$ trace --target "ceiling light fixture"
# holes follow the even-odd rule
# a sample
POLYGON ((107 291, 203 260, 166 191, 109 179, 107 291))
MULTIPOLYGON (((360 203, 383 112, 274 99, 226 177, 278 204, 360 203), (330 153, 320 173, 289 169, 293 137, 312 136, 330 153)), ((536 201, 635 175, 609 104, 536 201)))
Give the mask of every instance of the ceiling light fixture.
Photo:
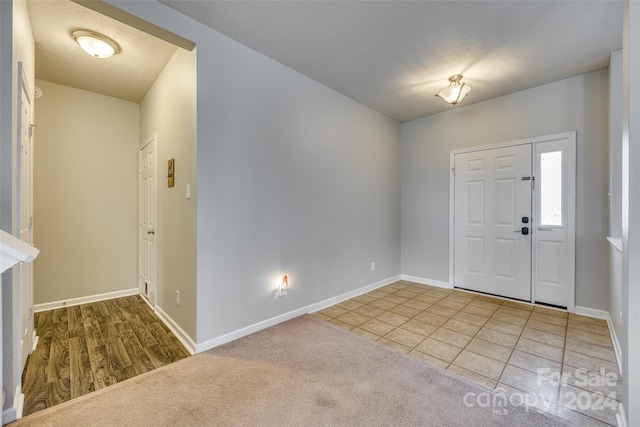
POLYGON ((87 30, 75 30, 71 32, 71 36, 85 52, 94 57, 103 59, 104 58, 108 58, 115 54, 120 52, 120 47, 115 41, 101 34, 87 30))
POLYGON ((450 83, 448 87, 440 91, 436 96, 442 98, 446 102, 455 105, 463 99, 470 91, 471 87, 465 83, 461 83, 461 79, 463 78, 463 74, 455 74, 449 78, 450 83))

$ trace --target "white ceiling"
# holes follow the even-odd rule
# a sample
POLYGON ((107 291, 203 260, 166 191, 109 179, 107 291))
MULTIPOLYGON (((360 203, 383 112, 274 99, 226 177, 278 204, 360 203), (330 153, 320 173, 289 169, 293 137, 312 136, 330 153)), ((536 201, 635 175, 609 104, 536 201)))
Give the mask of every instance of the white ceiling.
MULTIPOLYGON (((622 48, 623 3, 618 1, 213 1, 161 0, 167 5, 268 56, 400 122, 456 108, 433 96, 447 84, 449 75, 462 73, 473 90, 459 106, 477 102, 607 67, 610 52, 622 48)), ((175 46, 68 0, 28 0, 27 4, 36 43, 36 77, 54 82, 136 102, 140 100, 174 53, 175 46), (117 40, 123 51, 107 60, 98 60, 84 53, 69 36, 70 29, 83 28, 102 33, 117 40)))
POLYGON ((68 0, 28 0, 27 5, 36 47, 35 54, 35 73, 37 78, 105 95, 136 102, 141 100, 176 50, 175 46, 68 0), (115 40, 121 46, 121 52, 108 59, 97 59, 85 53, 69 35, 72 29, 86 29, 101 33, 115 40))
POLYGON ((623 3, 619 1, 202 1, 160 0, 165 4, 274 59, 400 122, 456 108, 433 96, 448 83, 448 76, 463 73, 472 91, 460 105, 473 103, 607 67, 610 52, 622 48, 623 3))

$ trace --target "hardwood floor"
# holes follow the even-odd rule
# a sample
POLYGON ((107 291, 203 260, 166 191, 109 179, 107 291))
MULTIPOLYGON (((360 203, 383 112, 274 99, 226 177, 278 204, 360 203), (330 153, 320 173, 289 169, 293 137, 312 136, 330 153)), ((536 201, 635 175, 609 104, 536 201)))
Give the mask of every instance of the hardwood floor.
POLYGON ((146 372, 189 356, 188 352, 143 300, 140 295, 132 296, 58 309, 35 314, 35 328, 39 337, 38 347, 28 358, 22 378, 23 390, 25 396, 23 416, 37 411, 72 399, 146 372))

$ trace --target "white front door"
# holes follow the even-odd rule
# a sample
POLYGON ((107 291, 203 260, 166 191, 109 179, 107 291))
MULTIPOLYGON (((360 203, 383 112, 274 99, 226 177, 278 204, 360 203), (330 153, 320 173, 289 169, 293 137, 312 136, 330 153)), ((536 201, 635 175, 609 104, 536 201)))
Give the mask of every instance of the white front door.
POLYGON ((531 243, 530 224, 532 201, 531 144, 455 154, 455 212, 454 216, 455 238, 454 286, 467 289, 529 301, 531 297, 531 243))
POLYGON ((139 290, 155 308, 156 300, 156 246, 155 241, 156 225, 156 187, 157 183, 156 176, 156 141, 155 136, 141 148, 139 158, 139 290))
POLYGON ((565 307, 573 309, 573 287, 575 272, 574 220, 575 210, 575 135, 573 135, 535 144, 535 165, 536 175, 534 241, 533 277, 534 301, 565 307))
POLYGON ((453 286, 533 302, 555 305, 573 311, 575 304, 575 249, 576 133, 568 133, 513 142, 504 146, 481 148, 471 151, 452 152, 453 180, 452 206, 453 212, 453 286))
MULTIPOLYGON (((21 94, 19 101, 19 138, 18 145, 20 150, 19 155, 19 180, 18 184, 19 194, 19 236, 21 240, 30 244, 33 244, 32 229, 33 214, 32 203, 32 134, 33 130, 31 118, 31 98, 22 69, 21 63, 19 63, 19 70, 21 94)), ((20 302, 13 308, 19 311, 18 327, 20 343, 20 372, 24 369, 28 355, 31 353, 33 344, 33 272, 32 263, 21 263, 19 272, 20 282, 20 290, 16 298, 20 302)))

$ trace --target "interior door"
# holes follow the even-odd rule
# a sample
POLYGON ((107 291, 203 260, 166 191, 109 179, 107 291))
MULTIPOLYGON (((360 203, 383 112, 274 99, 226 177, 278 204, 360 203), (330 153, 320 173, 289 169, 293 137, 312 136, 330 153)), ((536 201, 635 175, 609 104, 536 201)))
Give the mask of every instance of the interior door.
MULTIPOLYGON (((21 240, 29 244, 33 244, 32 229, 33 220, 32 199, 32 136, 33 128, 31 118, 31 96, 22 69, 23 64, 19 63, 19 86, 21 90, 18 109, 19 113, 19 180, 18 184, 19 204, 19 236, 21 240)), ((19 269, 19 276, 20 290, 16 298, 19 309, 17 330, 20 331, 19 336, 20 359, 21 363, 20 370, 23 371, 28 355, 32 352, 33 340, 33 272, 32 263, 21 263, 19 269)))
POLYGON ((532 144, 525 144, 499 148, 455 154, 454 183, 454 286, 458 287, 527 301, 531 301, 531 253, 532 249, 530 223, 532 207, 532 144))
POLYGON ((156 246, 155 242, 156 234, 156 142, 155 137, 140 150, 139 161, 139 291, 155 308, 156 300, 156 246))

